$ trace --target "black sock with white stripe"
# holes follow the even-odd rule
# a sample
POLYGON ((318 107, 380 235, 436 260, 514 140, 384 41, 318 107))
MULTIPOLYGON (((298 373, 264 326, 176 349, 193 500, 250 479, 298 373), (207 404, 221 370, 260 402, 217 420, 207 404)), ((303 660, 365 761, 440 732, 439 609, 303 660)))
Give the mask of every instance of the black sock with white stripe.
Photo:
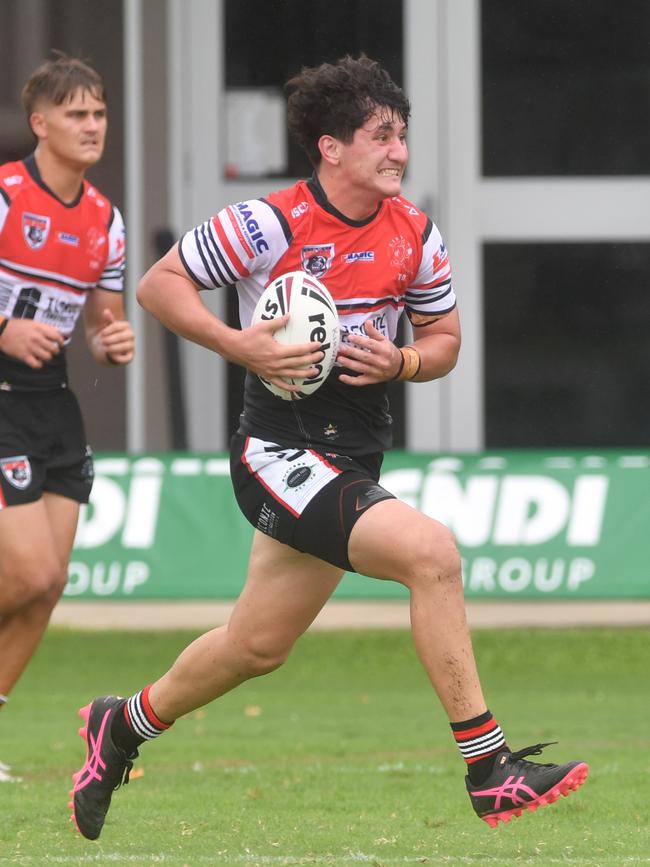
POLYGON ((153 710, 149 701, 150 684, 127 700, 126 700, 121 711, 115 714, 111 728, 111 736, 115 745, 124 750, 128 754, 132 754, 143 742, 156 738, 170 727, 174 723, 166 723, 159 719, 153 710))
POLYGON ((484 713, 467 721, 451 723, 451 727, 458 747, 468 767, 468 775, 473 785, 478 785, 484 782, 492 772, 497 753, 507 748, 506 741, 501 729, 489 710, 484 713))

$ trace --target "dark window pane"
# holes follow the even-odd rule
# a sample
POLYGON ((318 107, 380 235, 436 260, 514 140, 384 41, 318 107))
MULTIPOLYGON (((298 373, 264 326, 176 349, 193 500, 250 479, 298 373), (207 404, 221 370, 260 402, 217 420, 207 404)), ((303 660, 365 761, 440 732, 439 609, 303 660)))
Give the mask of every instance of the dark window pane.
POLYGON ((595 175, 650 174, 650 4, 645 0, 628 0, 616 8, 607 0, 485 0, 481 3, 483 171, 485 176, 550 175, 595 175))
MULTIPOLYGON (((324 62, 332 62, 347 54, 355 56, 363 52, 383 65, 398 84, 402 85, 402 0, 275 0, 225 0, 226 88, 282 88, 285 82, 304 66, 314 66, 324 62)), ((300 178, 312 173, 308 160, 293 142, 288 141, 288 175, 300 178)))
POLYGON ((650 243, 500 244, 484 246, 486 447, 646 447, 650 437, 650 353, 647 346, 650 317, 650 243))
POLYGON ((311 66, 334 61, 348 53, 354 55, 364 52, 384 65, 399 84, 402 78, 402 3, 393 0, 267 0, 225 0, 226 82, 227 87, 255 87, 280 86, 303 66, 311 66))

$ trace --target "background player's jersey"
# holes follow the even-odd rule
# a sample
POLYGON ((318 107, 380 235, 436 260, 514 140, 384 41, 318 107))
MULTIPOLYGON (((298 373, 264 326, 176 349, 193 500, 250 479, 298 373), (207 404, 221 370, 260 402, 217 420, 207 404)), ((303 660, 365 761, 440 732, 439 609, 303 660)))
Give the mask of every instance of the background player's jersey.
MULTIPOLYGON (((260 199, 245 201, 225 208, 215 217, 184 235, 179 245, 180 256, 191 278, 201 287, 212 289, 235 283, 239 296, 241 327, 249 327, 255 305, 263 289, 281 273, 301 269, 323 281, 336 302, 343 341, 349 333, 360 332, 367 319, 390 340, 395 340, 399 316, 405 311, 416 329, 450 312, 456 305, 447 253, 439 232, 425 214, 401 196, 384 200, 376 213, 365 221, 351 221, 330 205, 316 178, 260 199)), ((269 393, 255 375, 247 374, 244 411, 240 431, 289 445, 327 447, 334 451, 355 455, 386 449, 390 444, 390 418, 385 383, 357 388, 342 384, 338 379, 341 368, 334 368, 327 381, 310 397, 300 401, 283 401, 269 393)))
MULTIPOLYGON (((68 343, 89 292, 95 287, 118 292, 123 291, 124 251, 124 224, 119 211, 85 179, 78 198, 70 204, 63 203, 41 180, 34 156, 24 160, 0 166, 0 314, 18 318, 30 318, 57 328, 68 343)), ((0 352, 0 389, 43 390, 64 386, 67 382, 64 350, 42 369, 36 370, 0 352)))

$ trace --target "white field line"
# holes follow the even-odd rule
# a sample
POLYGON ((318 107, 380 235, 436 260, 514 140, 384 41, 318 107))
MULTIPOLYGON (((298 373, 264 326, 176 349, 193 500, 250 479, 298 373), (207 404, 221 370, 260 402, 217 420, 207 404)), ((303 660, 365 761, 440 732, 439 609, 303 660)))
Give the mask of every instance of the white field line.
MULTIPOLYGON (((493 864, 503 867, 503 857, 426 855, 393 857, 375 853, 353 852, 341 856, 308 854, 294 855, 219 854, 200 856, 192 855, 190 861, 163 854, 124 854, 103 852, 76 856, 47 856, 36 859, 23 855, 7 858, 0 856, 0 864, 32 865, 39 867, 43 864, 104 864, 108 863, 151 864, 163 864, 169 867, 194 867, 199 864, 299 865, 305 864, 344 865, 363 863, 382 865, 396 864, 465 865, 484 865, 493 864)), ((601 867, 605 865, 650 864, 650 857, 628 856, 586 858, 558 857, 544 859, 543 865, 583 865, 587 867, 601 867)), ((509 860, 512 865, 541 865, 539 857, 509 860)))

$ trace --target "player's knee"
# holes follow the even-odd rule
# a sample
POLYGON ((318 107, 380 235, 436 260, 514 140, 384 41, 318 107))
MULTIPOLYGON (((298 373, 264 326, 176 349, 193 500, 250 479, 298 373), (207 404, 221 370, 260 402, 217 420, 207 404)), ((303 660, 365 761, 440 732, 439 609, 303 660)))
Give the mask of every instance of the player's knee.
POLYGON ((404 583, 410 588, 444 584, 462 584, 461 575, 461 559, 454 535, 448 528, 440 524, 434 524, 428 532, 424 533, 416 550, 412 551, 407 567, 404 573, 404 583))
POLYGON ((279 668, 287 659, 291 651, 291 646, 271 638, 257 635, 248 639, 241 644, 242 662, 249 677, 255 677, 267 674, 279 668))
POLYGON ((47 587, 44 594, 45 599, 55 604, 61 596, 67 584, 68 578, 67 566, 61 566, 61 564, 56 564, 52 570, 47 576, 47 587))
POLYGON ((55 559, 42 559, 37 562, 24 564, 17 562, 12 565, 4 574, 7 585, 14 588, 14 599, 16 607, 41 601, 47 604, 55 604, 63 591, 67 580, 67 570, 55 559))

